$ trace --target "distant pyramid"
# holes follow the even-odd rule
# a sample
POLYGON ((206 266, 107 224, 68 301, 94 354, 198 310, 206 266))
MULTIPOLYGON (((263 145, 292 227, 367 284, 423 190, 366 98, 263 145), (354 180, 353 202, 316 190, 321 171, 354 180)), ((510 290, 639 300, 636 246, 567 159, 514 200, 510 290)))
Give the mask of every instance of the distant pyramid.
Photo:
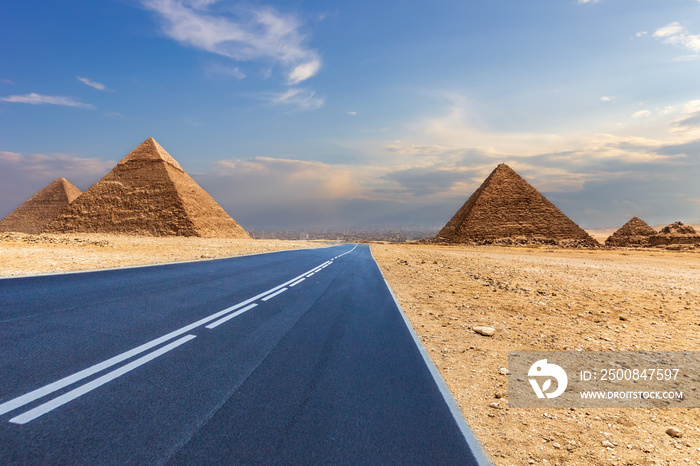
POLYGON ((109 173, 75 200, 70 207, 44 228, 45 232, 62 233, 75 232, 159 236, 188 236, 213 237, 250 238, 246 231, 222 209, 215 200, 194 181, 180 166, 175 159, 152 138, 148 138, 120 161, 109 173))
POLYGON ((681 222, 675 222, 665 227, 658 233, 650 237, 649 242, 651 246, 676 245, 689 244, 700 245, 700 235, 698 235, 693 227, 689 225, 685 225, 681 222))
POLYGON ((499 164, 438 234, 434 241, 461 243, 479 243, 484 244, 495 243, 550 243, 592 246, 598 243, 506 164, 499 164))
POLYGON ((610 236, 605 242, 606 245, 623 247, 630 246, 647 246, 649 243, 649 238, 657 233, 654 229, 650 227, 647 223, 637 217, 633 217, 624 225, 610 236))
POLYGON ((0 221, 0 231, 9 231, 36 234, 40 232, 44 226, 67 208, 69 204, 81 194, 80 190, 63 178, 57 178, 0 221))

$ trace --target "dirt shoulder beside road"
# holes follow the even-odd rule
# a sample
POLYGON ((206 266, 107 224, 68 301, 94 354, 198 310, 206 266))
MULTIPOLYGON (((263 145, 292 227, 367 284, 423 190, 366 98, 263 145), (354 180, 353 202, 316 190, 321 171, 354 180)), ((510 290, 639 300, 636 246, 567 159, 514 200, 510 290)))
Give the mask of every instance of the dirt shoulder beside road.
POLYGON ((135 237, 111 235, 84 234, 78 235, 29 235, 17 233, 0 233, 0 277, 17 276, 28 274, 50 273, 153 264, 219 258, 289 249, 310 248, 323 246, 323 242, 268 240, 195 238, 175 237, 135 237))
POLYGON ((494 462, 499 465, 524 464, 635 464, 700 464, 700 409, 508 409, 507 377, 499 370, 507 367, 507 351, 543 350, 624 351, 700 351, 700 254, 645 250, 584 250, 372 244, 372 252, 412 324, 442 374, 474 432, 494 462), (472 331, 474 326, 495 327, 495 336, 483 336, 472 331), (665 432, 671 426, 683 431, 683 438, 673 438, 665 432))

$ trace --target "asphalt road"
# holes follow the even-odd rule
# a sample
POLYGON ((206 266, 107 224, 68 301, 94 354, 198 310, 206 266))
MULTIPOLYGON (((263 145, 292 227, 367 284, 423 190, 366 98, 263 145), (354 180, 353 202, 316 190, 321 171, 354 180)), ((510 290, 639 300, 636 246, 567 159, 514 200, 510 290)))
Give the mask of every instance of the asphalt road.
POLYGON ((438 464, 483 464, 487 463, 442 382, 410 330, 366 245, 345 245, 308 250, 287 251, 220 260, 82 273, 0 280, 0 464, 270 464, 367 463, 438 464))

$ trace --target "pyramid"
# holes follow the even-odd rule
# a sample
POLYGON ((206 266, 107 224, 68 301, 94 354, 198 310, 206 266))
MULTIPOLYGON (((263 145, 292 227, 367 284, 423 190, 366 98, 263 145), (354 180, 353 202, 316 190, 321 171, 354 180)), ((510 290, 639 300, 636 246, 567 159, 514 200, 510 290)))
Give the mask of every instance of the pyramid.
POLYGON ((189 176, 172 156, 152 138, 148 138, 120 161, 108 174, 82 194, 61 214, 44 228, 43 232, 60 233, 99 233, 153 236, 187 236, 210 237, 250 238, 245 230, 220 207, 218 203, 189 176))
POLYGON ((438 234, 434 240, 438 242, 492 244, 524 244, 528 243, 569 245, 574 246, 592 246, 599 245, 596 241, 507 165, 500 163, 438 234))
POLYGON ((649 242, 651 246, 676 245, 691 245, 700 245, 700 235, 698 235, 693 227, 689 225, 685 225, 681 222, 676 222, 665 227, 658 233, 649 238, 649 242))
POLYGON ((69 204, 81 194, 80 190, 64 178, 57 178, 50 183, 0 221, 0 231, 8 231, 35 234, 39 233, 45 225, 67 208, 69 204))
POLYGON ((649 238, 657 233, 654 229, 650 227, 647 223, 637 217, 633 217, 624 225, 610 236, 604 243, 608 246, 616 246, 620 247, 637 246, 647 246, 649 243, 649 238))

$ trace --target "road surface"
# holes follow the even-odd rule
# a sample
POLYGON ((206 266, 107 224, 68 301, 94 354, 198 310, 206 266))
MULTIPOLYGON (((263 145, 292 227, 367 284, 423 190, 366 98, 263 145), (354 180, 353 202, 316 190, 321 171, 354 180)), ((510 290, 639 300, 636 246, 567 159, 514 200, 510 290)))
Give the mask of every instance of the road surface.
POLYGON ((331 247, 264 254, 221 260, 0 280, 0 464, 116 464, 204 464, 273 463, 296 464, 341 463, 483 464, 487 462, 433 367, 425 359, 366 245, 342 245, 331 247))

